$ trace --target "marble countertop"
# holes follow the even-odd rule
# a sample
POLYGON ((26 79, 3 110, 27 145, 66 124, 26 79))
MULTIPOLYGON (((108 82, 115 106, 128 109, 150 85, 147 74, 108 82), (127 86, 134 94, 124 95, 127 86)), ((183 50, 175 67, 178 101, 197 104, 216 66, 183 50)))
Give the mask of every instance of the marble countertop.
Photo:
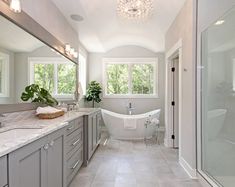
MULTIPOLYGON (((97 111, 101 109, 98 108, 82 108, 77 111, 70 111, 66 113, 62 116, 55 119, 48 120, 44 120, 38 119, 32 112, 32 114, 29 118, 21 120, 16 121, 8 122, 3 126, 5 127, 0 128, 0 157, 1 157, 13 151, 30 143, 47 135, 68 125, 68 122, 80 117, 87 115, 88 115, 97 111)), ((25 111, 24 114, 25 116, 25 111)))

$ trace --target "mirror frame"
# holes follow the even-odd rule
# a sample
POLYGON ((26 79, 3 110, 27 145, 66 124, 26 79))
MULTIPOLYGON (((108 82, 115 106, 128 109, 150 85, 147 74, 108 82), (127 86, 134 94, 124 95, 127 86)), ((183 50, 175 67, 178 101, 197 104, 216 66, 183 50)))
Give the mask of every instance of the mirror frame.
MULTIPOLYGON (((65 51, 65 45, 49 32, 45 29, 31 17, 23 11, 19 12, 21 13, 16 13, 11 10, 9 6, 9 2, 8 1, 0 0, 0 15, 2 16, 11 22, 25 31, 39 40, 43 43, 56 51, 71 61, 76 64, 76 89, 77 91, 78 81, 78 58, 74 58, 70 55, 67 55, 65 51)), ((34 103, 20 103, 18 104, 0 104, 0 113, 6 113, 22 111, 31 110, 35 110, 38 105, 34 103)), ((77 92, 75 92, 75 96, 76 100, 72 100, 67 102, 73 102, 77 100, 77 92)))

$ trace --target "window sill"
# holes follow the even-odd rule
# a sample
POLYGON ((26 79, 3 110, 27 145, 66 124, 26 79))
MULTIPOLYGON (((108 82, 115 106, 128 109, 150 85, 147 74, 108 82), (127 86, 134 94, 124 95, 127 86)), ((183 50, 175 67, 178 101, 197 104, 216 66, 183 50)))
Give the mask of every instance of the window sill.
POLYGON ((0 98, 9 98, 9 94, 0 93, 0 98))
POLYGON ((103 98, 112 99, 123 99, 121 98, 126 99, 159 99, 159 96, 157 95, 103 95, 103 98))

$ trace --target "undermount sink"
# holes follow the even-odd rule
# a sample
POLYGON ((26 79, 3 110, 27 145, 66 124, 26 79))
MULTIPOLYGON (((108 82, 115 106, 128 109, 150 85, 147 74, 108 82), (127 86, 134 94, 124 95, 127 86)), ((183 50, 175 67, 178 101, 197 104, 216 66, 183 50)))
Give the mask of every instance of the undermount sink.
POLYGON ((31 134, 36 133, 40 129, 30 128, 14 128, 16 129, 11 129, 1 132, 0 133, 0 142, 5 142, 9 140, 12 140, 18 138, 25 137, 31 134))

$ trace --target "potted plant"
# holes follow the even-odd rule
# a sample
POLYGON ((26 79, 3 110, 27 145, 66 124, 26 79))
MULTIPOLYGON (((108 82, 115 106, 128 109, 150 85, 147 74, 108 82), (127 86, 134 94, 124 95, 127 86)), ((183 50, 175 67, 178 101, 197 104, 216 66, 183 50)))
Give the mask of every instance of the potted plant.
POLYGON ((58 101, 54 98, 51 95, 46 89, 38 87, 40 86, 36 84, 32 84, 26 87, 24 92, 22 93, 21 98, 24 102, 25 101, 31 100, 32 103, 38 103, 42 105, 53 106, 58 104, 58 101))
POLYGON ((102 102, 101 101, 100 94, 102 93, 102 89, 100 85, 101 84, 95 81, 91 81, 88 85, 87 94, 86 92, 85 100, 89 102, 92 101, 92 105, 94 109, 95 103, 95 102, 98 103, 102 102))

